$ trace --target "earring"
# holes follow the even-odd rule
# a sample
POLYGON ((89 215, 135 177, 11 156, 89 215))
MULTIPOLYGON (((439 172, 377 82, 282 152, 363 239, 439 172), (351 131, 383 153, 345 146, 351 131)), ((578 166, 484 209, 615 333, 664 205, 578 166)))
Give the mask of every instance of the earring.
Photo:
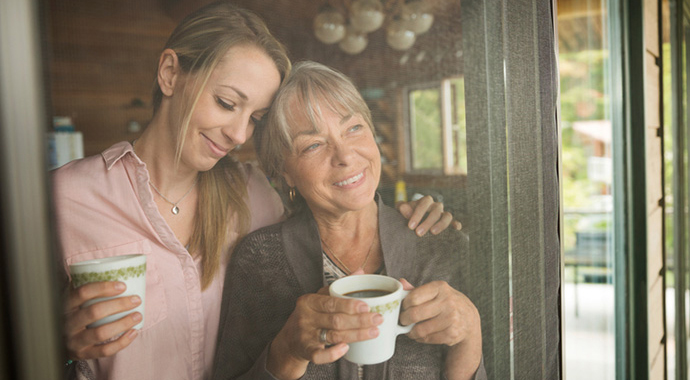
POLYGON ((290 201, 293 202, 295 201, 296 193, 296 191, 294 187, 291 187, 288 193, 290 201))

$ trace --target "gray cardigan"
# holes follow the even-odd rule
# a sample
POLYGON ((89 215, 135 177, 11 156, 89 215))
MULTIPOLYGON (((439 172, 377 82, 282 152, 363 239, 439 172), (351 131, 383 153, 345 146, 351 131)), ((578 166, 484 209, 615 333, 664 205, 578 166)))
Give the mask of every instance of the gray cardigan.
MULTIPOLYGON (((212 379, 275 379, 265 368, 269 344, 280 330, 294 309, 297 298, 302 295, 316 292, 325 285, 320 238, 316 223, 310 211, 306 210, 281 223, 261 229, 247 236, 233 253, 226 277, 222 303, 217 348, 212 379)), ((404 279, 417 286, 436 280, 444 280, 456 289, 463 290, 462 279, 467 277, 461 264, 467 254, 467 243, 463 233, 449 229, 439 235, 420 238, 407 228, 407 222, 399 212, 379 202, 379 231, 387 276, 404 279)), ((377 365, 365 366, 365 379, 377 380, 386 379, 442 379, 447 346, 420 344, 401 334, 396 343, 396 352, 389 361, 377 365)), ((342 358, 334 363, 319 365, 310 363, 303 379, 357 379, 357 366, 342 358)), ((480 379, 487 378, 482 363, 475 378, 480 379)))

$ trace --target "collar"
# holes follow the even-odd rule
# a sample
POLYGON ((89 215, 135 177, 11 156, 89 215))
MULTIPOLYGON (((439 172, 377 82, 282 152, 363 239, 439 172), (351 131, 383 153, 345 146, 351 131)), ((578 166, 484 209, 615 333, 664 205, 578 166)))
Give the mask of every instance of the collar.
POLYGON ((107 170, 109 170, 121 159, 129 153, 134 157, 137 163, 144 164, 135 153, 132 146, 130 142, 126 141, 122 141, 113 145, 101 153, 106 165, 107 170))
MULTIPOLYGON (((323 275, 323 264, 320 234, 315 220, 310 210, 306 208, 283 223, 282 230, 282 236, 288 261, 293 269, 296 278, 305 292, 315 292, 326 284, 323 275)), ((396 210, 383 204, 381 197, 377 192, 375 199, 378 205, 378 216, 379 234, 387 275, 395 278, 408 277, 415 272, 416 262, 415 258, 416 242, 417 236, 407 228, 407 220, 396 210)))

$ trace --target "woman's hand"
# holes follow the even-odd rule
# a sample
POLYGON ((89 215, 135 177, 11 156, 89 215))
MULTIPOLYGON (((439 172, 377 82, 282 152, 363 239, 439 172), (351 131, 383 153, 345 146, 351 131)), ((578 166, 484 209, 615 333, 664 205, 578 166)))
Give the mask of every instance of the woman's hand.
POLYGON ((397 202, 396 207, 402 215, 408 219, 408 226, 411 230, 415 230, 416 234, 421 237, 428 231, 435 235, 441 232, 450 226, 457 230, 462 229, 462 224, 458 221, 453 219, 452 214, 443 211, 443 203, 435 202, 431 196, 427 195, 418 200, 407 202, 397 202), (420 224, 423 217, 428 213, 426 219, 420 224))
POLYGON ((407 336, 418 342, 428 344, 443 344, 451 347, 446 360, 446 374, 449 379, 469 379, 474 375, 481 361, 482 351, 481 322, 478 311, 474 304, 462 293, 454 289, 444 281, 436 281, 415 288, 403 278, 402 282, 406 290, 411 290, 410 294, 404 299, 400 316, 401 325, 417 324, 407 336))
POLYGON ((331 363, 342 357, 347 351, 349 347, 347 343, 371 339, 379 335, 377 326, 384 320, 380 314, 370 312, 367 304, 358 300, 344 299, 321 294, 307 294, 299 298, 295 309, 281 330, 271 344, 268 355, 267 368, 272 375, 280 379, 298 379, 305 373, 309 361, 318 364, 331 363), (321 340, 323 330, 325 333, 325 342, 321 340))
POLYGON ((83 360, 113 355, 129 345, 137 337, 137 331, 131 329, 142 320, 142 315, 138 312, 132 313, 116 321, 93 328, 87 328, 86 326, 106 316, 133 309, 141 303, 139 296, 121 297, 96 303, 84 308, 81 306, 87 301, 95 298, 116 296, 125 291, 126 287, 123 282, 95 282, 87 284, 75 289, 70 286, 67 296, 64 333, 68 352, 68 358, 74 360, 83 360))

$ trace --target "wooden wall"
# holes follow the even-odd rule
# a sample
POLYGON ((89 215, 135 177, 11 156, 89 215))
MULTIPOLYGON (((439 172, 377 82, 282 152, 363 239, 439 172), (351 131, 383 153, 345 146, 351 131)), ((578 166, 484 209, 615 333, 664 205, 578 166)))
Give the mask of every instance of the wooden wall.
POLYGON ((127 125, 131 120, 146 125, 152 114, 151 93, 159 53, 175 24, 155 1, 100 1, 72 0, 68 1, 50 0, 46 29, 47 36, 52 114, 56 116, 72 116, 76 129, 84 134, 86 156, 96 154, 118 141, 135 139, 139 134, 127 132, 127 125))
POLYGON ((648 337, 649 379, 662 380, 666 378, 666 367, 665 297, 665 286, 664 277, 665 267, 663 241, 663 179, 662 118, 661 114, 662 98, 660 35, 660 0, 644 0, 645 64, 645 109, 647 132, 647 165, 646 169, 647 177, 647 243, 648 327, 648 337))

